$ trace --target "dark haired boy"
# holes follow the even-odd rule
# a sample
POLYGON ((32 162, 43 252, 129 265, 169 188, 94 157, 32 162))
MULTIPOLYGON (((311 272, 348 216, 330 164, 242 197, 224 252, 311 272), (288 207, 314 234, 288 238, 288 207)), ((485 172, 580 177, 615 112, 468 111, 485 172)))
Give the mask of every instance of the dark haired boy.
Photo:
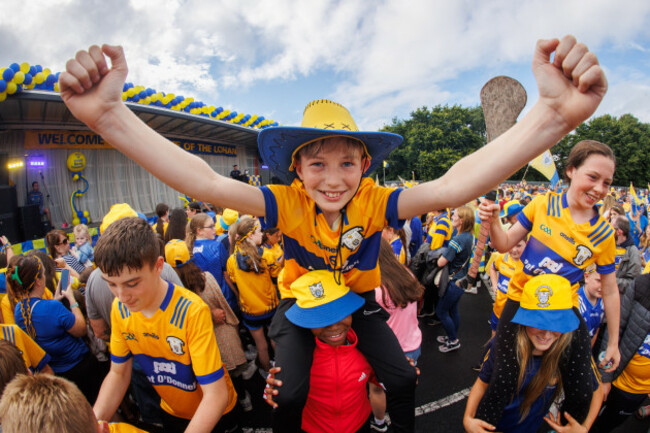
POLYGON ((110 225, 97 243, 95 251, 96 262, 115 297, 111 313, 111 369, 102 386, 94 410, 98 420, 109 420, 115 412, 129 384, 133 357, 137 360, 161 398, 161 406, 164 411, 163 424, 165 431, 185 431, 206 432, 236 428, 236 421, 229 415, 236 402, 236 394, 222 363, 213 330, 211 315, 208 306, 194 293, 165 281, 160 277, 164 261, 159 252, 158 240, 144 219, 129 217, 118 220, 110 225))

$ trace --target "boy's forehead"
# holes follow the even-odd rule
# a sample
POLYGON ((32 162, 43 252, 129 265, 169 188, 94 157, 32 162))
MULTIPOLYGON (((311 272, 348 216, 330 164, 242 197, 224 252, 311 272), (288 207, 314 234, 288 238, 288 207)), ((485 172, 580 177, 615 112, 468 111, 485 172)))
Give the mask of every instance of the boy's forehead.
POLYGON ((103 279, 108 282, 117 283, 122 283, 141 278, 145 278, 151 276, 152 274, 156 274, 155 266, 151 266, 150 264, 145 264, 141 267, 136 269, 125 266, 115 275, 110 275, 102 271, 101 275, 103 279))

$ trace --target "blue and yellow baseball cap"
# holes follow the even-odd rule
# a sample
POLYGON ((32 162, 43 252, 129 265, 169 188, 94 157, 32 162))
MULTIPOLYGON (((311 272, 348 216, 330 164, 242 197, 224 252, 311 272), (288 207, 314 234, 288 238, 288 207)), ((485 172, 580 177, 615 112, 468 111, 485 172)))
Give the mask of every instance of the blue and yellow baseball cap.
POLYGON ((520 301, 520 306, 512 320, 513 323, 545 330, 563 333, 569 332, 578 328, 580 322, 573 309, 571 284, 566 278, 555 274, 542 274, 532 278, 525 284, 520 301))
POLYGON ((286 318, 297 326, 310 329, 325 327, 337 323, 363 306, 365 301, 362 297, 352 292, 343 282, 337 285, 332 272, 325 270, 319 270, 306 273, 294 281, 290 287, 293 294, 296 298, 296 303, 286 311, 286 318))
POLYGON ((522 211, 525 207, 517 200, 511 200, 505 204, 499 215, 500 218, 510 217, 515 215, 522 211))
POLYGON ((300 127, 288 127, 282 126, 266 128, 258 134, 258 149, 263 161, 275 175, 288 185, 297 177, 294 168, 294 160, 299 149, 317 140, 339 136, 346 136, 362 143, 366 154, 371 162, 366 172, 370 173, 379 167, 381 163, 403 140, 401 136, 393 133, 372 131, 360 131, 348 110, 342 105, 326 99, 321 99, 310 102, 305 109, 300 127))

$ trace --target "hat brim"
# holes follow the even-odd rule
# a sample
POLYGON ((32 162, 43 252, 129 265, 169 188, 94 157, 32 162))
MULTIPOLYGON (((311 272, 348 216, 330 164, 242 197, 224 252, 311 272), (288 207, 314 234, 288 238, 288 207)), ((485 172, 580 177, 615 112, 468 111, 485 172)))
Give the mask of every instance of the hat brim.
POLYGON ((297 303, 288 309, 285 314, 286 318, 294 324, 301 327, 310 329, 326 327, 340 321, 353 313, 364 305, 365 301, 362 297, 352 292, 348 292, 343 296, 333 301, 311 308, 301 308, 297 303))
POLYGON ((297 177, 294 170, 290 170, 293 152, 304 143, 328 136, 347 136, 363 142, 371 158, 371 163, 366 172, 371 174, 404 139, 399 135, 386 132, 370 132, 339 130, 329 130, 299 127, 271 127, 261 131, 258 136, 258 149, 263 161, 269 168, 282 182, 289 184, 297 177))
POLYGON ((521 307, 520 306, 511 322, 526 326, 534 327, 538 329, 562 333, 571 332, 578 328, 580 322, 574 311, 569 309, 557 310, 532 310, 521 307))
POLYGON ((508 210, 507 214, 506 215, 505 209, 501 210, 499 217, 502 218, 513 216, 517 214, 523 210, 524 206, 522 205, 518 205, 520 206, 511 206, 508 210))

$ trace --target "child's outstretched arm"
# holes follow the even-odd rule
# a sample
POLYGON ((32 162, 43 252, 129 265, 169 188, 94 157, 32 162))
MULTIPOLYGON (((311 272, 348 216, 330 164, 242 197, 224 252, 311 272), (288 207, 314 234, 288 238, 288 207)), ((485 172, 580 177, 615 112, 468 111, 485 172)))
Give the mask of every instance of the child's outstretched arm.
POLYGON ((516 222, 506 232, 499 222, 499 210, 500 208, 498 203, 490 203, 486 200, 481 199, 481 202, 478 208, 478 215, 481 221, 490 221, 490 240, 495 249, 502 253, 509 251, 519 242, 524 239, 528 232, 520 222, 516 222))
POLYGON ((488 384, 479 379, 477 379, 470 392, 466 406, 463 421, 463 425, 466 431, 470 433, 483 433, 495 430, 495 427, 488 423, 475 417, 477 408, 479 403, 487 390, 488 384))
POLYGON ((121 100, 122 89, 128 70, 122 47, 104 45, 90 47, 88 51, 79 51, 74 59, 69 60, 59 78, 62 99, 73 115, 102 137, 114 147, 136 162, 171 187, 194 198, 257 216, 264 216, 264 200, 261 191, 249 185, 220 175, 213 171, 207 163, 198 157, 190 154, 157 133, 140 120, 121 100), (110 70, 105 57, 111 58, 110 70))
POLYGON ((577 42, 573 36, 566 36, 560 41, 556 39, 537 41, 532 67, 538 85, 539 99, 524 118, 503 134, 482 148, 460 160, 441 178, 415 186, 402 192, 399 198, 398 209, 400 218, 409 218, 431 210, 462 205, 482 195, 504 180, 518 169, 555 144, 564 136, 593 114, 607 90, 607 81, 595 55, 583 44, 577 42), (553 61, 549 60, 554 51, 555 55, 553 61))

